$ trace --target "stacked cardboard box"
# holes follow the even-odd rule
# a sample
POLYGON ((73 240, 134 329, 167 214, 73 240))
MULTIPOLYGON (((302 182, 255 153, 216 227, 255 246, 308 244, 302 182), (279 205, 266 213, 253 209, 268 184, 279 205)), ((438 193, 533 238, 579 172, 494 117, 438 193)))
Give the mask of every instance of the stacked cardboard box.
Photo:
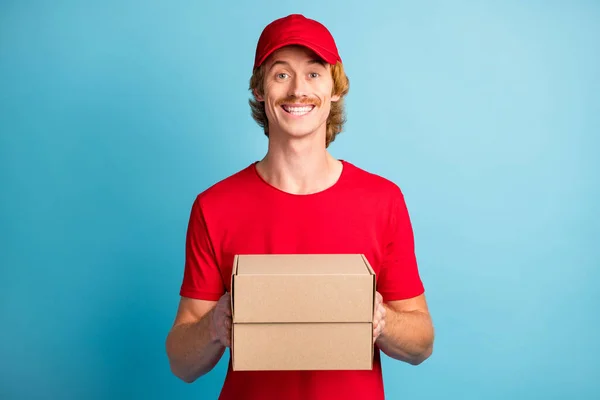
POLYGON ((233 327, 232 334, 232 361, 234 370, 312 370, 371 369, 373 357, 372 324, 375 293, 375 274, 363 254, 291 255, 237 255, 234 260, 231 285, 233 327))

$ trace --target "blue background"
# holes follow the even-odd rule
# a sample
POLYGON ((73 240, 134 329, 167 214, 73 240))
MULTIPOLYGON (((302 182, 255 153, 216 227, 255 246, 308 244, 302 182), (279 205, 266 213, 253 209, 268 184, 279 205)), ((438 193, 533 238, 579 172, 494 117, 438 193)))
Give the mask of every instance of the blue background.
POLYGON ((227 357, 209 374, 190 386, 171 376, 163 344, 174 317, 183 269, 185 231, 192 201, 206 187, 264 156, 267 140, 250 116, 248 84, 256 42, 263 27, 273 19, 298 11, 325 23, 335 36, 351 82, 346 130, 330 148, 333 154, 395 181, 404 191, 414 224, 418 258, 437 332, 435 354, 418 368, 384 358, 386 391, 389 399, 599 399, 600 255, 599 139, 600 127, 600 3, 592 1, 469 2, 337 1, 211 3, 168 1, 79 1, 3 1, 0 6, 0 399, 216 399, 223 380, 227 357))

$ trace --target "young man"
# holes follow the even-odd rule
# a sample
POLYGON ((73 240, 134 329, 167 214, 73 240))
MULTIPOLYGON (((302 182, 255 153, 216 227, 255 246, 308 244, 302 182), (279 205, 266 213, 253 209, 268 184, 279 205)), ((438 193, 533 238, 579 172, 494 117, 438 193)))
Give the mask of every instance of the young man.
POLYGON ((250 101, 253 115, 268 137, 268 150, 264 158, 214 185, 199 195, 193 204, 187 233, 186 258, 180 305, 167 342, 167 351, 173 373, 186 382, 192 382, 213 368, 230 345, 231 321, 229 289, 233 257, 237 254, 361 253, 367 257, 377 276, 377 303, 374 315, 374 369, 367 371, 289 371, 233 372, 230 362, 220 399, 312 399, 384 399, 384 392, 380 359, 380 351, 395 359, 415 365, 430 357, 433 344, 433 330, 414 253, 413 233, 402 193, 397 185, 379 176, 369 173, 346 161, 333 158, 327 149, 343 126, 343 98, 348 91, 348 83, 334 39, 322 24, 299 15, 291 15, 273 22, 264 29, 258 43, 251 87, 254 99, 250 101))

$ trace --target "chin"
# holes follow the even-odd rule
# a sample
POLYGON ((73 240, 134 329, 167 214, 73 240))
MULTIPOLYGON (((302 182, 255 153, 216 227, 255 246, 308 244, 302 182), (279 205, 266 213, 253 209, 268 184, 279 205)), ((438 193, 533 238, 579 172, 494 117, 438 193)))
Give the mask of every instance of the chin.
POLYGON ((282 132, 284 136, 290 139, 301 139, 316 136, 318 131, 318 127, 307 128, 299 129, 298 128, 294 129, 287 129, 283 126, 282 132))
POLYGON ((288 136, 296 138, 300 138, 310 136, 316 132, 316 128, 312 128, 305 127, 307 128, 301 128, 283 129, 283 132, 288 136))

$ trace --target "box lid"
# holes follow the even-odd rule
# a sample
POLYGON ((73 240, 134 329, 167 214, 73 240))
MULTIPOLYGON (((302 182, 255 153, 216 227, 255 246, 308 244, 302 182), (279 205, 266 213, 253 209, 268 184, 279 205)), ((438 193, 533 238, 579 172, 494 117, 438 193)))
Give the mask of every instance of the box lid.
POLYGON ((234 260, 232 276, 232 310, 234 323, 336 322, 372 322, 375 290, 375 275, 366 258, 361 254, 278 255, 237 255, 234 260))

